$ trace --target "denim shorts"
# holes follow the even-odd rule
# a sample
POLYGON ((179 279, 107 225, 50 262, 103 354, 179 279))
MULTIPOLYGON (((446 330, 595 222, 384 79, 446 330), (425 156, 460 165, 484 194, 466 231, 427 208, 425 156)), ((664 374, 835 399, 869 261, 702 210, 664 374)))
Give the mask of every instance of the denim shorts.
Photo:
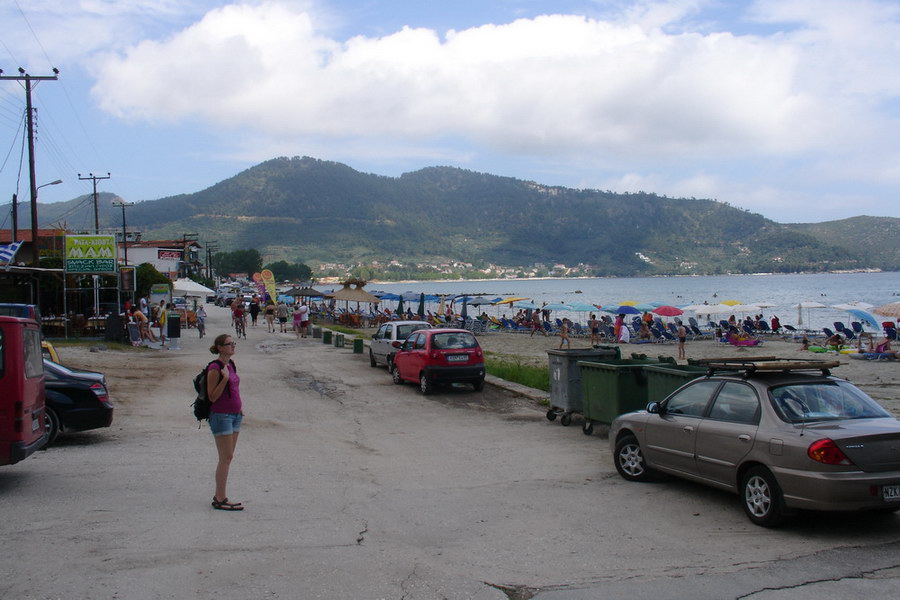
POLYGON ((209 418, 209 426, 211 431, 214 436, 229 435, 239 432, 243 416, 239 413, 221 413, 211 412, 209 418))

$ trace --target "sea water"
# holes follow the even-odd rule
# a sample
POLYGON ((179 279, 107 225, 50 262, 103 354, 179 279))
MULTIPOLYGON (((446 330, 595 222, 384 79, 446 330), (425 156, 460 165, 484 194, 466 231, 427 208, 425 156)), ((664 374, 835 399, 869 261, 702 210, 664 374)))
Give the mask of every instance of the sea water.
MULTIPOLYGON (((410 292, 443 295, 483 295, 487 297, 525 297, 537 304, 579 302, 602 305, 617 304, 629 301, 641 303, 661 303, 680 307, 692 304, 717 304, 731 299, 746 304, 764 302, 776 305, 761 312, 768 318, 776 314, 782 323, 808 328, 833 327, 833 321, 849 322, 848 313, 830 306, 857 301, 866 302, 875 306, 892 302, 900 302, 900 272, 877 272, 872 273, 820 274, 776 274, 666 277, 606 278, 567 278, 386 283, 370 283, 366 289, 396 293, 410 292), (830 308, 799 309, 791 308, 801 302, 818 302, 830 308)), ((471 312, 486 310, 490 316, 496 313, 515 314, 517 309, 506 306, 469 308, 471 312)), ((553 316, 569 316, 581 322, 586 321, 585 313, 562 315, 557 311, 553 316)), ((729 315, 716 315, 713 319, 727 318, 729 315)), ((437 308, 430 302, 428 309, 433 311, 437 308)), ((889 320, 876 316, 877 321, 889 320)), ((416 311, 417 302, 411 308, 416 311)))

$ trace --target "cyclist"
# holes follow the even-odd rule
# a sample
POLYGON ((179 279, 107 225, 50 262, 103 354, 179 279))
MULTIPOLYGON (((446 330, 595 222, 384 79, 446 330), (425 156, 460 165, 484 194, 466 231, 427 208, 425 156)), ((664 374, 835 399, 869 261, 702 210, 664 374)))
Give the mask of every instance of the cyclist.
POLYGON ((243 304, 236 300, 232 309, 233 322, 237 338, 244 337, 246 340, 246 319, 243 304))
POLYGON ((197 325, 200 339, 204 336, 205 332, 205 322, 207 315, 204 307, 201 305, 196 309, 197 325))

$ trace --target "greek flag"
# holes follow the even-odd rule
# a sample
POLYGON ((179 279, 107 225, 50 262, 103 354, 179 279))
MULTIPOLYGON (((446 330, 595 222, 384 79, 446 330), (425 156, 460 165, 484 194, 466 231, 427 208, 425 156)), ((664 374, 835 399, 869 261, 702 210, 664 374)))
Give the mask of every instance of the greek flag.
POLYGON ((8 265, 12 260, 23 243, 21 240, 10 244, 0 244, 0 264, 8 265))

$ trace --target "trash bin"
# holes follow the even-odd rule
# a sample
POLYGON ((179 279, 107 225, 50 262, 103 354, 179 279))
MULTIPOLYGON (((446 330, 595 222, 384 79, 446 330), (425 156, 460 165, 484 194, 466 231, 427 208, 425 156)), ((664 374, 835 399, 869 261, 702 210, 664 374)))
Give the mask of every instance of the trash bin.
POLYGON ((322 332, 322 340, 324 344, 329 344, 329 346, 332 342, 332 332, 327 330, 322 332))
POLYGON ((696 378, 705 376, 709 368, 696 365, 681 365, 661 364, 659 365, 647 365, 644 369, 647 379, 647 403, 662 401, 670 394, 683 385, 696 378))
POLYGON ((550 390, 550 398, 551 406, 546 415, 548 420, 553 421, 559 416, 561 425, 567 426, 571 424, 572 413, 582 413, 582 396, 581 371, 577 362, 610 359, 617 359, 622 355, 619 346, 596 346, 589 349, 556 349, 548 351, 550 390))
POLYGON ((364 350, 364 342, 362 338, 357 338, 353 340, 353 354, 362 354, 364 350))
POLYGON ((647 374, 643 371, 648 365, 661 365, 658 359, 624 359, 580 362, 583 403, 582 413, 584 417, 583 432, 587 435, 593 433, 593 423, 609 424, 618 415, 646 407, 648 400, 647 374))
POLYGON ((345 338, 344 334, 340 333, 336 333, 334 336, 334 346, 338 348, 344 348, 345 338))
POLYGON ((322 328, 318 326, 314 326, 313 328, 312 326, 312 337, 317 339, 322 337, 322 328))

